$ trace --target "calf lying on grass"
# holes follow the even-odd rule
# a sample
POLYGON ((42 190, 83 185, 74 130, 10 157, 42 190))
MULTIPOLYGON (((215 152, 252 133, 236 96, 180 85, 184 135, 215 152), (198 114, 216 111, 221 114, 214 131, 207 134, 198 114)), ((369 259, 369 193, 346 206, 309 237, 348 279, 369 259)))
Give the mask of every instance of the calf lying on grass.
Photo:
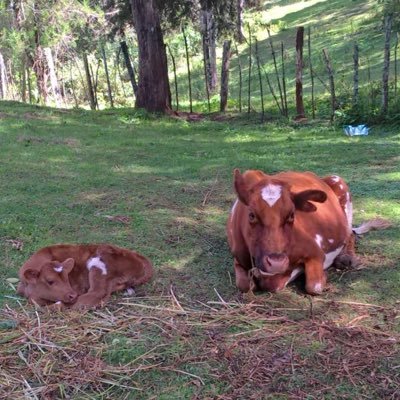
POLYGON ((153 274, 153 268, 151 262, 143 256, 135 252, 112 245, 104 244, 74 245, 64 244, 59 244, 40 249, 27 260, 19 271, 20 281, 18 288, 18 293, 26 297, 32 302, 42 306, 58 303, 62 307, 77 309, 94 307, 106 302, 113 292, 131 288, 148 282, 153 274))

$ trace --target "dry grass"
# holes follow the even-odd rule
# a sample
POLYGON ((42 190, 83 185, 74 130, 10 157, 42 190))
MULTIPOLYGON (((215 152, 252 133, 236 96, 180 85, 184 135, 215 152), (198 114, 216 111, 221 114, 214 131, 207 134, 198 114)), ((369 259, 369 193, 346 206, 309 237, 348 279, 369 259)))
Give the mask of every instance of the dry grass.
MULTIPOLYGON (((382 327, 368 325, 368 319, 376 313, 384 313, 383 307, 368 304, 305 299, 301 306, 266 297, 247 296, 243 301, 227 302, 219 295, 220 301, 203 303, 179 300, 171 286, 169 295, 131 299, 115 298, 109 308, 85 313, 69 312, 61 314, 38 310, 22 305, 17 309, 6 307, 3 312, 3 328, 0 332, 1 353, 0 398, 52 399, 57 398, 114 398, 129 398, 135 390, 140 398, 154 398, 166 388, 158 388, 155 379, 146 379, 149 374, 171 374, 193 389, 189 398, 256 399, 270 395, 293 399, 341 398, 340 386, 353 386, 354 398, 375 398, 396 399, 400 398, 400 364, 399 349, 400 335, 382 327), (327 319, 326 314, 335 309, 343 316, 344 306, 351 310, 352 319, 327 319), (119 354, 117 363, 110 358, 111 351, 134 352, 127 358, 119 354), (216 393, 209 390, 213 383, 218 381, 222 388, 216 393), (120 338, 124 338, 124 344, 120 345, 120 338), (196 367, 196 374, 189 366, 196 367)), ((391 327, 399 320, 399 313, 392 310, 385 318, 391 327)))

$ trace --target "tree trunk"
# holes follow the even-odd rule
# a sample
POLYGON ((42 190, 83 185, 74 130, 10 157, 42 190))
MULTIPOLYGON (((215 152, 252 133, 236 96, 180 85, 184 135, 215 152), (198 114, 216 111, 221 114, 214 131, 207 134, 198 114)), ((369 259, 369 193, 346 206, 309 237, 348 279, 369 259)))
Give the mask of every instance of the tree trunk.
POLYGON ((397 89, 398 81, 397 74, 398 76, 397 65, 398 62, 397 55, 399 40, 399 32, 397 32, 396 35, 396 39, 394 53, 394 98, 397 99, 397 89))
POLYGON ((108 96, 110 103, 110 107, 113 108, 114 106, 112 93, 111 84, 110 80, 109 73, 106 56, 104 47, 102 46, 101 45, 101 50, 104 67, 106 77, 107 87, 108 96))
POLYGON ((48 92, 47 87, 48 75, 45 62, 44 61, 45 57, 44 56, 42 47, 38 43, 36 40, 36 48, 34 60, 33 65, 33 69, 35 73, 39 97, 38 101, 40 101, 40 97, 45 105, 47 102, 48 92))
POLYGON ((296 42, 296 110, 297 114, 295 119, 297 120, 305 118, 305 114, 303 101, 302 88, 302 81, 303 59, 303 54, 304 32, 304 27, 300 27, 297 29, 296 42))
POLYGON ((384 29, 385 33, 384 58, 383 74, 382 81, 382 103, 381 110, 382 114, 386 114, 388 109, 389 97, 389 78, 390 56, 390 40, 392 23, 393 15, 390 14, 385 17, 384 29))
POLYGON ((227 104, 228 97, 229 79, 229 68, 231 56, 231 40, 225 40, 223 46, 223 53, 221 73, 221 79, 220 102, 220 111, 225 113, 227 104))
POLYGON ((132 64, 130 59, 129 52, 127 45, 125 41, 121 41, 120 44, 122 53, 123 53, 125 63, 129 76, 132 87, 135 97, 137 97, 138 90, 138 86, 136 81, 135 74, 132 64))
POLYGON ((61 107, 61 94, 55 70, 54 62, 51 50, 50 48, 44 48, 43 51, 46 58, 49 74, 53 97, 57 107, 61 107))
POLYGON ((89 65, 88 58, 86 53, 83 53, 83 60, 86 78, 87 88, 88 88, 87 93, 90 103, 90 107, 93 111, 94 110, 96 109, 96 105, 94 93, 93 84, 89 65))
POLYGON ((203 48, 204 57, 206 68, 207 79, 208 89, 210 93, 214 92, 217 86, 217 77, 216 54, 216 32, 217 34, 216 26, 213 14, 210 10, 202 10, 201 15, 201 25, 203 48))
POLYGON ((144 108, 148 111, 155 111, 164 112, 171 109, 171 96, 168 77, 168 72, 166 50, 163 39, 158 11, 154 0, 131 0, 132 11, 135 28, 137 36, 139 51, 139 78, 138 91, 136 101, 136 107, 140 108, 144 108))
POLYGON ((237 0, 237 9, 236 30, 236 39, 238 43, 243 43, 245 39, 244 33, 243 30, 243 16, 244 4, 244 0, 237 0))
POLYGON ((24 63, 23 64, 21 70, 21 99, 23 103, 26 103, 26 71, 24 63))
POLYGON ((4 59, 2 54, 0 52, 0 99, 6 99, 7 93, 7 73, 5 64, 4 59))

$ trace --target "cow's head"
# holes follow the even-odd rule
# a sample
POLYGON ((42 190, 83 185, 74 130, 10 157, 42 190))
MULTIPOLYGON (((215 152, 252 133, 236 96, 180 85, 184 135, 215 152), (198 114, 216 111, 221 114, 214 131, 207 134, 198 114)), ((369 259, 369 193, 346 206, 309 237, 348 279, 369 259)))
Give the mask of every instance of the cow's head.
POLYGON ((234 187, 239 199, 246 207, 243 236, 250 253, 254 266, 258 268, 261 275, 265 277, 286 272, 289 266, 288 251, 291 245, 292 234, 297 212, 313 212, 318 209, 310 201, 322 203, 327 199, 326 193, 320 190, 307 190, 297 193, 292 193, 288 184, 272 177, 267 176, 254 183, 246 180, 246 174, 242 175, 239 170, 235 168, 234 175, 234 187))
POLYGON ((26 296, 34 301, 36 301, 40 304, 56 302, 60 301, 66 304, 71 304, 75 302, 78 296, 78 295, 71 287, 68 277, 74 266, 74 259, 70 258, 62 262, 56 261, 45 262, 39 269, 27 269, 23 272, 24 286, 24 291, 26 296))

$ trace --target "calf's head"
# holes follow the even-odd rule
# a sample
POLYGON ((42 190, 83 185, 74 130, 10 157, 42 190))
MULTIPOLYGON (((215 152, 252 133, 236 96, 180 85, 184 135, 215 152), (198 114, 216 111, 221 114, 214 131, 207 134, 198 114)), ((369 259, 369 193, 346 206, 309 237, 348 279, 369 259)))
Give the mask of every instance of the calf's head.
POLYGON ((56 302, 60 301, 67 304, 71 304, 75 302, 78 296, 78 295, 71 287, 68 277, 74 266, 74 259, 70 258, 62 262, 56 261, 45 262, 39 269, 27 269, 23 272, 24 286, 24 292, 25 296, 41 304, 56 302))
POLYGON ((297 193, 292 193, 288 184, 271 176, 266 176, 254 183, 251 179, 247 179, 246 174, 242 175, 237 168, 234 172, 234 187, 240 201, 246 206, 242 224, 243 236, 255 266, 263 276, 269 276, 286 272, 289 266, 289 259, 288 255, 291 244, 292 234, 297 212, 313 212, 318 209, 310 201, 322 203, 327 199, 326 193, 320 190, 307 190, 297 193))

